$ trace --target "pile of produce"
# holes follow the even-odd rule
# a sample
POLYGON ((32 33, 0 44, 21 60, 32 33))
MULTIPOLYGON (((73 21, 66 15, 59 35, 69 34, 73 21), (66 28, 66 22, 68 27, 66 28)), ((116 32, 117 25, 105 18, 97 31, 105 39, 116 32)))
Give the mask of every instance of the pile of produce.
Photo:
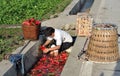
POLYGON ((60 75, 62 71, 68 56, 68 53, 64 52, 61 53, 57 56, 56 57, 48 55, 46 55, 46 54, 41 57, 43 58, 40 58, 40 59, 34 67, 30 72, 30 76, 60 76, 60 75))

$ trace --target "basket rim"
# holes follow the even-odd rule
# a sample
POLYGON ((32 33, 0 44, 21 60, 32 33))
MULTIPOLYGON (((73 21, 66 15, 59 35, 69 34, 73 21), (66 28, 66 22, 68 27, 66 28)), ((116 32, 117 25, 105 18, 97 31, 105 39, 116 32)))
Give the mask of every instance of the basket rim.
POLYGON ((94 24, 93 25, 93 29, 100 30, 110 30, 117 29, 119 27, 117 25, 110 23, 96 23, 94 24), (107 26, 108 25, 110 26, 107 26), (105 28, 105 26, 106 26, 106 27, 105 28))

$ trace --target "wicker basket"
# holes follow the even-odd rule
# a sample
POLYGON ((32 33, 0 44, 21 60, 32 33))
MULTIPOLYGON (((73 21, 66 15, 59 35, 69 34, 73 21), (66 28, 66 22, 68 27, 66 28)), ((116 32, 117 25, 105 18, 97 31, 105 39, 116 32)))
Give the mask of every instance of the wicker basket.
POLYGON ((118 46, 118 39, 117 30, 117 26, 110 24, 97 24, 93 27, 92 34, 92 35, 89 42, 88 47, 86 54, 86 56, 88 57, 88 61, 89 60, 100 62, 110 62, 117 61, 119 59, 118 46))
POLYGON ((22 26, 22 27, 24 39, 29 40, 37 40, 39 36, 40 26, 40 25, 33 26, 23 25, 22 26))
POLYGON ((89 36, 91 32, 92 29, 93 19, 94 18, 90 17, 92 16, 87 13, 79 13, 78 12, 77 17, 76 30, 77 36, 89 36))

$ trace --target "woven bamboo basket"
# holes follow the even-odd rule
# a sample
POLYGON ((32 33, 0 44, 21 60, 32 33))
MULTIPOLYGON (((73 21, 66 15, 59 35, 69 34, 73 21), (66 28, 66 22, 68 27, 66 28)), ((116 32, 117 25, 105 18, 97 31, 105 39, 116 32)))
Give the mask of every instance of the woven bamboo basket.
POLYGON ((33 25, 35 26, 22 25, 22 27, 24 39, 29 40, 37 40, 39 36, 40 29, 40 25, 35 25, 37 26, 33 25))
POLYGON ((92 16, 87 13, 78 13, 77 16, 76 28, 76 32, 77 36, 89 36, 91 33, 93 21, 93 18, 91 17, 92 16))
POLYGON ((100 62, 110 62, 117 61, 119 59, 118 46, 118 39, 117 30, 117 26, 116 26, 112 24, 95 24, 95 26, 93 26, 92 33, 92 35, 91 35, 87 50, 86 55, 89 61, 90 60, 100 62))

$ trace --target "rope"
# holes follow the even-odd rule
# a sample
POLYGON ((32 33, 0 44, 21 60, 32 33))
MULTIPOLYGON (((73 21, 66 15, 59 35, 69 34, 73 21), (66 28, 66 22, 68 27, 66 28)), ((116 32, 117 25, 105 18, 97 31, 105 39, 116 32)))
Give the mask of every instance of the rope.
POLYGON ((21 72, 23 76, 25 74, 24 65, 24 55, 22 55, 21 62, 21 72))

